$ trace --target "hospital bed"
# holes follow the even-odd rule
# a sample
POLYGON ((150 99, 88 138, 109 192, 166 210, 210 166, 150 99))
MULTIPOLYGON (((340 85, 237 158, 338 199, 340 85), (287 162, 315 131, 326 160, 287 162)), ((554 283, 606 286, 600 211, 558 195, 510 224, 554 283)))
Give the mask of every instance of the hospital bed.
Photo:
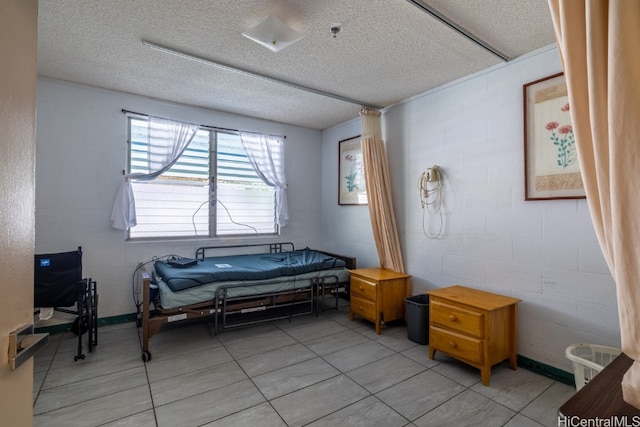
POLYGON ((343 293, 348 295, 349 271, 357 266, 354 258, 307 248, 297 251, 291 242, 279 243, 224 246, 210 246, 197 249, 194 259, 172 256, 167 256, 153 261, 153 269, 148 270, 144 264, 137 267, 142 294, 141 315, 142 337, 142 358, 145 362, 150 360, 149 339, 161 330, 162 325, 195 318, 212 317, 215 335, 227 328, 315 313, 316 315, 326 308, 325 299, 329 298, 334 308, 338 308, 338 294, 343 293))

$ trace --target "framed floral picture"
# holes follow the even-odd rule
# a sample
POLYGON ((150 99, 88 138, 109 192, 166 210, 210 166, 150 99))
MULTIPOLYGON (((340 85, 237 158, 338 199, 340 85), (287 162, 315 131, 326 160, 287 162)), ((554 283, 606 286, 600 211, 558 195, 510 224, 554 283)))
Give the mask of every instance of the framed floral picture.
POLYGON ((586 198, 578 162, 565 78, 564 73, 560 73, 523 85, 524 105, 524 147, 525 169, 525 200, 574 199, 586 198))
POLYGON ((366 185, 365 181, 364 168, 360 135, 339 141, 339 156, 338 205, 367 205, 367 200, 366 185))

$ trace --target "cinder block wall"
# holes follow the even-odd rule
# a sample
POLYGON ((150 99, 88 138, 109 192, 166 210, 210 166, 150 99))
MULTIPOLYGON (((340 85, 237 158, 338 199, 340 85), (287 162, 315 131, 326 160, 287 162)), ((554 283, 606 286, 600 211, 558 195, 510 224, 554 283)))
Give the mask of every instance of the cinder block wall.
MULTIPOLYGON (((523 299, 519 309, 519 354, 542 363, 570 372, 571 365, 563 353, 570 343, 585 342, 620 346, 620 337, 615 287, 599 247, 585 200, 524 201, 523 84, 557 73, 562 70, 557 50, 551 45, 524 57, 433 90, 386 109, 383 118, 383 131, 390 165, 395 207, 407 272, 413 275, 413 294, 458 283, 523 299), (423 169, 438 164, 444 172, 444 198, 445 228, 441 239, 428 239, 422 232, 422 210, 416 184, 423 169)), ((372 239, 367 207, 337 206, 337 178, 333 172, 337 167, 337 141, 360 133, 359 119, 323 131, 323 224, 327 247, 357 256, 360 267, 377 266, 377 257, 372 239)), ((432 217, 426 222, 437 231, 438 219, 432 217)))

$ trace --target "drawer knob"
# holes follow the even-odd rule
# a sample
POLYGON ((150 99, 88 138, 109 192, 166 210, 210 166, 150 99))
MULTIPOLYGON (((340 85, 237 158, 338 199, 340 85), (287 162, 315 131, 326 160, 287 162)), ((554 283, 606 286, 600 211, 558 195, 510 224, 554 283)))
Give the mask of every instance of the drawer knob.
POLYGON ((449 317, 449 319, 453 322, 457 321, 458 319, 455 315, 451 314, 449 317))
POLYGON ((457 346, 457 344, 455 342, 451 341, 450 340, 449 344, 451 348, 456 348, 457 346))
POLYGON ((365 289, 361 286, 359 286, 359 290, 362 291, 365 289))
POLYGON ((363 308, 363 306, 359 306, 359 310, 361 311, 365 310, 363 308))

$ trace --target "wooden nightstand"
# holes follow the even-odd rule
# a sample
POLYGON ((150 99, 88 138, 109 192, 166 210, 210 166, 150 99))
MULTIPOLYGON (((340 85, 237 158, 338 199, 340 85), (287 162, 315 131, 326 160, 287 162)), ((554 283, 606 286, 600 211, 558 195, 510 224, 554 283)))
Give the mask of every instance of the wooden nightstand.
POLYGON ((354 321, 355 315, 359 315, 368 320, 374 322, 377 334, 381 333, 381 323, 405 318, 405 298, 411 294, 411 275, 378 268, 368 268, 366 269, 355 269, 350 271, 350 319, 354 321))
POLYGON ((436 349, 481 370, 482 383, 487 387, 490 381, 491 367, 508 358, 512 369, 517 369, 517 307, 518 299, 460 286, 454 286, 426 292, 430 297, 429 358, 434 359, 436 349))

